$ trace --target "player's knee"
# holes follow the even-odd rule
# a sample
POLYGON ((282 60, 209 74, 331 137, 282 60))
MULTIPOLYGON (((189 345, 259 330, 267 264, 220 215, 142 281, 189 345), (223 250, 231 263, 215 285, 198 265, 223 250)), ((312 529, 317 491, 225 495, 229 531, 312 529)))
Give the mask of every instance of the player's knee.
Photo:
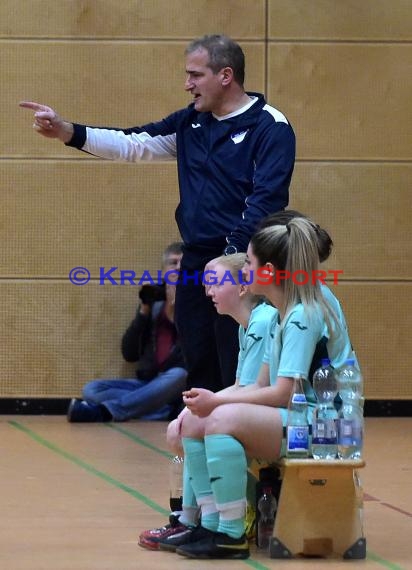
POLYGON ((237 422, 236 417, 234 414, 233 405, 229 404, 216 407, 208 417, 206 421, 205 432, 207 434, 220 433, 224 433, 230 435, 235 431, 237 422))

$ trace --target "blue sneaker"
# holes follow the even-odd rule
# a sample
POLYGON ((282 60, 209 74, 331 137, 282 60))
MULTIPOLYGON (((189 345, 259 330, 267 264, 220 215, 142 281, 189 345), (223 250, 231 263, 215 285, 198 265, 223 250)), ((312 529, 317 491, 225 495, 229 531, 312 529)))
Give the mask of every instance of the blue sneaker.
POLYGON ((67 421, 72 423, 79 422, 103 422, 111 420, 110 414, 106 408, 99 404, 90 403, 84 400, 73 398, 70 403, 67 413, 67 421))

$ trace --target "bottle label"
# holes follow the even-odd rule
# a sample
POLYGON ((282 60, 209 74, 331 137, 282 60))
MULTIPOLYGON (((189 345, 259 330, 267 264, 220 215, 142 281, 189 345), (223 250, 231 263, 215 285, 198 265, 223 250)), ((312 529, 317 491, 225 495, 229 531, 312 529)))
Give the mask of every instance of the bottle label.
POLYGON ((309 450, 309 426, 287 426, 287 451, 298 452, 303 452, 309 450))
POLYGON ((337 433, 335 421, 333 419, 325 420, 318 420, 320 419, 314 421, 312 428, 312 443, 321 445, 323 444, 328 445, 332 445, 337 443, 337 433))
POLYGON ((339 419, 339 444, 345 446, 356 446, 361 445, 362 441, 362 428, 359 423, 349 419, 339 419))
POLYGON ((306 397, 304 393, 294 393, 292 396, 292 401, 291 399, 292 404, 306 404, 307 402, 306 397))

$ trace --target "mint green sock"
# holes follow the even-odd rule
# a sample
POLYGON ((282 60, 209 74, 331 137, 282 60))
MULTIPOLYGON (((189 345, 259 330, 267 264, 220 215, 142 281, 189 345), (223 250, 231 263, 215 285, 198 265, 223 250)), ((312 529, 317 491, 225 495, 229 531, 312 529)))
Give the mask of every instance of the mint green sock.
POLYGON ((215 506, 212 489, 210 484, 204 440, 189 438, 182 438, 182 443, 184 451, 184 459, 189 477, 189 481, 193 490, 197 503, 201 508, 201 523, 203 527, 216 532, 219 521, 219 515, 215 506))
POLYGON ((212 488, 219 514, 219 521, 218 532, 223 532, 234 538, 239 538, 244 534, 245 528, 246 495, 247 481, 247 461, 243 446, 233 436, 218 434, 213 434, 205 437, 205 444, 207 459, 207 464, 212 488))

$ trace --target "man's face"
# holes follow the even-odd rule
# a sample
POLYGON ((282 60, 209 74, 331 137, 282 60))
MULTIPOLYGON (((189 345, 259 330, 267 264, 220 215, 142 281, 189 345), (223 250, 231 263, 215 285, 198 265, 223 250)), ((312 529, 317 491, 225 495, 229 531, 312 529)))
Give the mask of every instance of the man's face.
POLYGON ((167 282, 174 283, 178 281, 178 272, 180 271, 180 267, 182 256, 182 254, 169 253, 164 261, 163 266, 163 274, 170 271, 171 273, 167 277, 167 282))
POLYGON ((194 99, 194 107, 199 112, 214 112, 218 113, 224 90, 222 84, 223 75, 222 70, 215 75, 208 65, 209 56, 206 50, 201 48, 186 55, 186 72, 187 76, 185 84, 185 90, 191 93, 194 99))

